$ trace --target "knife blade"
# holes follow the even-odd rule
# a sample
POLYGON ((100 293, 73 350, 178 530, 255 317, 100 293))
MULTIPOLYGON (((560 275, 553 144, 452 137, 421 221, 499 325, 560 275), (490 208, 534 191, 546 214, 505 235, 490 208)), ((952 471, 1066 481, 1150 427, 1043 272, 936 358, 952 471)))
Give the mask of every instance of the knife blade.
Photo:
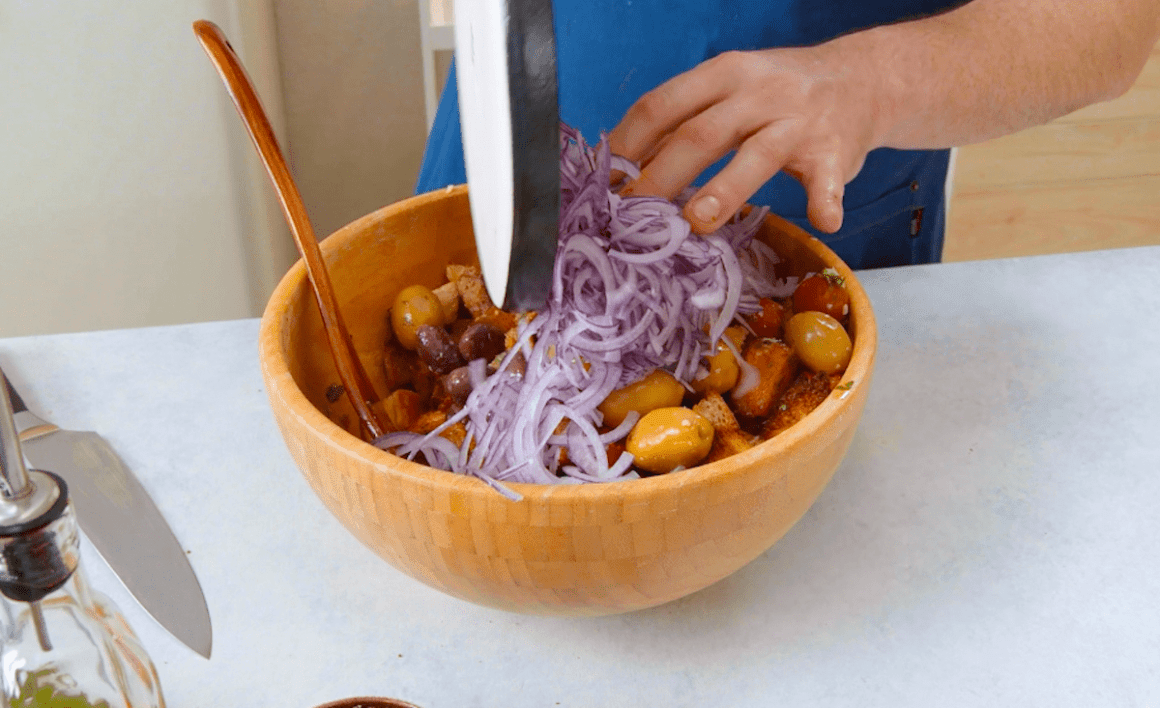
POLYGON ((108 443, 96 433, 63 430, 33 414, 0 369, 15 413, 14 418, 24 455, 33 468, 54 472, 66 481, 81 528, 97 551, 143 608, 168 631, 192 649, 208 659, 211 653, 212 633, 209 612, 202 589, 184 551, 169 526, 144 488, 108 443))

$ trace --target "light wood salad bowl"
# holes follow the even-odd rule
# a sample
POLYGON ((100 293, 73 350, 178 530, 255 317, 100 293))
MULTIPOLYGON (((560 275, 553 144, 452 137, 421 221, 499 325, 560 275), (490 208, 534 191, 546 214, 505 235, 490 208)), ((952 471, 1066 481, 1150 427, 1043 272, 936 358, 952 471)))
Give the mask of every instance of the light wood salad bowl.
MULTIPOLYGON (((290 270, 272 295, 261 322, 260 360, 272 410, 290 452, 314 492, 350 532, 398 570, 455 597, 506 610, 533 614, 596 615, 625 612, 657 605, 691 594, 733 573, 772 546, 801 518, 834 474, 852 439, 869 391, 876 349, 876 326, 870 303, 853 272, 819 241, 779 217, 767 217, 761 235, 783 257, 788 272, 802 274, 833 266, 845 277, 851 300, 850 332, 854 339, 853 355, 841 388, 798 424, 750 450, 718 462, 666 475, 617 483, 557 486, 513 484, 523 500, 512 502, 481 481, 413 463, 376 448, 336 425, 324 413, 328 391, 338 380, 302 261, 290 270)), ((445 265, 476 262, 466 187, 456 187, 410 198, 354 221, 322 242, 322 250, 354 345, 380 395, 385 395, 381 358, 389 308, 397 291, 416 282, 432 288, 445 282, 445 265)))

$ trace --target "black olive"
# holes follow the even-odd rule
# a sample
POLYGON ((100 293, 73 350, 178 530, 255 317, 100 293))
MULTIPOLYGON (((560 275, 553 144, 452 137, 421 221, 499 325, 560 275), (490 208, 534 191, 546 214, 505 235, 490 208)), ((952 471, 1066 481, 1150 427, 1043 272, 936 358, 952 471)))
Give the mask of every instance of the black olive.
POLYGON ((466 364, 450 336, 444 328, 428 325, 422 325, 416 329, 417 351, 420 357, 435 374, 443 375, 466 364))
POLYGON ((467 327, 458 338, 458 350, 466 361, 471 361, 481 358, 489 361, 505 350, 505 340, 504 333, 492 324, 477 322, 467 327))
POLYGON ((473 389, 468 367, 463 366, 453 370, 442 378, 443 387, 451 400, 460 406, 464 404, 473 389))
POLYGON ((457 341, 464 331, 473 324, 473 320, 469 318, 457 319, 447 326, 450 335, 453 340, 457 341))
POLYGON ((518 351, 511 359, 505 371, 511 375, 522 378, 526 372, 527 365, 527 361, 522 351, 518 351))

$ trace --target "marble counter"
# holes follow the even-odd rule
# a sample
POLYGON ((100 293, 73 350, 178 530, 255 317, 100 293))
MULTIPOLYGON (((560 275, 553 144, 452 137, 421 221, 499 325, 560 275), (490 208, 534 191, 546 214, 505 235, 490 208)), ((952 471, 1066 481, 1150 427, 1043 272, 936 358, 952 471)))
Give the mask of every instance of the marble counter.
POLYGON ((213 659, 205 660, 168 635, 138 607, 95 553, 84 555, 92 583, 119 603, 156 661, 169 707, 306 707, 352 695, 392 695, 428 708, 567 706, 845 706, 1146 705, 1160 690, 1160 246, 1116 251, 868 271, 862 276, 880 321, 877 372, 864 418, 847 458, 816 504, 781 542, 736 574, 691 597, 645 612, 595 619, 559 619, 508 614, 454 600, 399 573, 358 544, 318 502, 293 465, 271 418, 257 365, 257 320, 0 340, 0 361, 31 409, 64 427, 97 430, 113 444, 145 484, 187 549, 205 590, 214 625, 213 659))

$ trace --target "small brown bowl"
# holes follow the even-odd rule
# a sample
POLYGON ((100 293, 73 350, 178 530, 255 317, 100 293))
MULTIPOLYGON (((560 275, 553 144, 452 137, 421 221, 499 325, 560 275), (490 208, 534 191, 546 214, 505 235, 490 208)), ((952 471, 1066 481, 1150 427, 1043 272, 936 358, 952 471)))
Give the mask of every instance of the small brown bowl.
MULTIPOLYGON (((870 302, 853 272, 825 245, 779 217, 768 216, 759 235, 782 256, 785 276, 834 267, 845 278, 851 299, 849 328, 855 343, 842 386, 798 424, 754 448, 721 461, 679 472, 639 480, 587 485, 510 485, 524 497, 516 503, 476 479, 428 468, 375 448, 332 422, 325 414, 328 391, 338 381, 302 263, 295 264, 277 287, 261 320, 260 361, 272 411, 292 456, 315 493, 350 532, 398 570, 455 597, 511 611, 540 614, 601 615, 647 608, 685 596, 728 576, 768 549, 792 527, 820 494, 849 448, 869 391, 876 347, 876 325, 870 302)), ((397 292, 416 282, 433 288, 443 283, 446 264, 477 263, 466 186, 416 196, 358 219, 321 242, 338 300, 355 346, 380 395, 386 395, 381 359, 388 326, 386 314, 397 292)))
POLYGON ((314 707, 317 708, 420 708, 414 704, 392 698, 372 697, 354 697, 329 702, 314 707))

